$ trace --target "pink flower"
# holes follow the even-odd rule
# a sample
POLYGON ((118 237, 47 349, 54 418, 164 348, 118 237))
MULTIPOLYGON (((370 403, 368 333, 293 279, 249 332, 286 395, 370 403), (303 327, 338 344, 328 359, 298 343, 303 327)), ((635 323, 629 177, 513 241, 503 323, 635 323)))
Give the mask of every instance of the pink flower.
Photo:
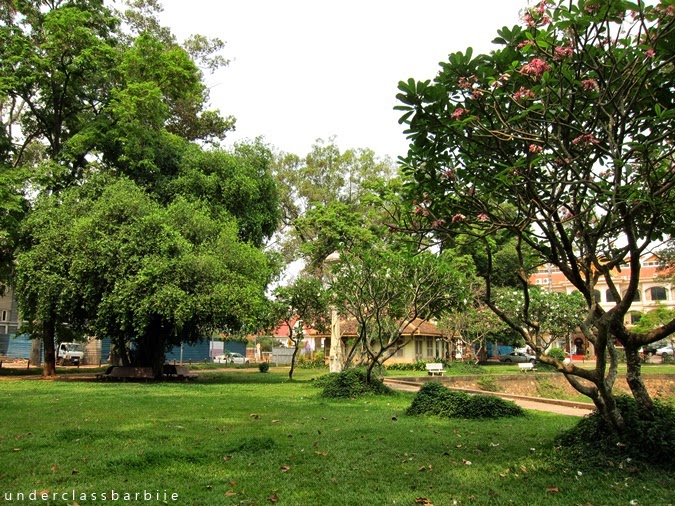
POLYGON ((583 134, 579 136, 572 140, 572 145, 589 146, 594 145, 599 143, 600 141, 593 136, 595 135, 588 133, 590 134, 583 134))
POLYGON ((463 214, 459 214, 459 213, 453 216, 451 221, 454 223, 461 220, 465 219, 465 216, 463 214))
POLYGON ((488 221, 489 220, 489 216, 485 213, 480 213, 479 215, 478 213, 477 219, 482 222, 488 221))
POLYGON ((599 91, 599 86, 596 80, 594 79, 586 79, 581 81, 581 83, 583 87, 586 91, 599 91))
POLYGON ((455 172, 453 169, 449 168, 448 168, 443 171, 442 175, 446 178, 450 180, 453 180, 455 177, 455 172))
POLYGON ((460 107, 458 107, 453 111, 452 116, 455 120, 457 120, 461 118, 461 116, 469 112, 467 109, 464 109, 460 107))
POLYGON ((542 146, 539 146, 534 144, 530 144, 528 150, 531 153, 539 153, 543 150, 542 146))
POLYGON ((521 74, 534 76, 536 77, 540 76, 545 72, 550 70, 551 68, 547 63, 539 58, 533 58, 530 62, 524 65, 523 66, 520 71, 521 74))
POLYGON ((517 101, 523 99, 534 99, 535 97, 534 93, 530 90, 525 88, 526 87, 521 87, 519 90, 514 93, 513 98, 517 101))
POLYGON ((527 39, 519 43, 517 47, 520 49, 525 47, 531 44, 533 44, 533 41, 529 39, 527 39))
POLYGON ((644 53, 648 58, 652 58, 655 56, 655 52, 653 49, 649 49, 644 52, 644 53))
POLYGON ((471 75, 473 76, 467 77, 460 77, 458 81, 458 86, 462 89, 468 90, 472 88, 473 86, 477 81, 477 80, 476 76, 471 75))
POLYGON ((441 219, 434 220, 431 225, 433 229, 434 228, 439 228, 445 225, 446 223, 446 221, 445 220, 441 218, 441 219))
POLYGON ((572 57, 573 51, 571 47, 556 46, 554 50, 554 54, 553 59, 556 61, 561 61, 566 58, 572 57))

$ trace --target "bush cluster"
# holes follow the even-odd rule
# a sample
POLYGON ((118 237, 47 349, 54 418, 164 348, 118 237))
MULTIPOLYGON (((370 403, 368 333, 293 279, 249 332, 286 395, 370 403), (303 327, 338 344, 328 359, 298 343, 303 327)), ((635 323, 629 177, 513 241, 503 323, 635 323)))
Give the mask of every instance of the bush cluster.
POLYGON ((266 373, 269 371, 270 365, 268 362, 260 362, 258 366, 260 372, 262 373, 266 373))
POLYGON ((504 400, 498 397, 482 395, 471 395, 464 392, 447 390, 440 382, 431 381, 424 384, 416 395, 411 405, 405 412, 409 415, 417 415, 426 414, 454 418, 472 419, 499 418, 525 415, 524 411, 513 402, 504 400))
POLYGON ((602 416, 596 412, 584 418, 573 428, 559 435, 556 440, 556 444, 575 453, 581 453, 585 459, 622 459, 629 458, 649 464, 671 469, 675 469, 675 408, 657 401, 653 419, 646 418, 633 398, 626 395, 617 397, 617 405, 623 416, 627 428, 622 435, 614 434, 602 416))
POLYGON ((299 355, 296 361, 296 367, 303 369, 321 369, 327 367, 325 360, 325 355, 323 351, 318 351, 314 353, 314 354, 312 359, 308 359, 306 355, 299 355))
POLYGON ((480 365, 473 363, 458 361, 437 360, 431 361, 419 360, 413 363, 394 363, 385 365, 387 371, 426 371, 426 363, 442 363, 447 372, 451 373, 453 375, 467 375, 484 374, 485 370, 480 365))
POLYGON ((328 398, 356 398, 364 395, 371 394, 381 395, 386 394, 390 394, 394 392, 379 379, 373 379, 369 382, 366 381, 366 370, 358 368, 353 368, 337 373, 331 373, 318 378, 315 385, 323 389, 321 396, 328 398))

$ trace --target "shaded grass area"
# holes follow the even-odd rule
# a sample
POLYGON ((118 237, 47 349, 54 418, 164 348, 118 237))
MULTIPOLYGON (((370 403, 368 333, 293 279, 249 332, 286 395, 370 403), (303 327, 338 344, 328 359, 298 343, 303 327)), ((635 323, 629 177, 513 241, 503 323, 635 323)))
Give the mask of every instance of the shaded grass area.
MULTIPOLYGON (((317 371, 298 371, 299 382, 287 383, 286 369, 273 369, 268 373, 203 373, 197 383, 114 383, 5 380, 0 386, 0 421, 4 430, 0 438, 0 453, 7 464, 0 469, 3 492, 100 493, 107 491, 177 493, 180 505, 238 504, 339 505, 386 504, 415 504, 416 499, 427 498, 435 505, 470 504, 627 504, 632 500, 655 505, 672 503, 675 479, 658 470, 632 468, 629 462, 617 462, 605 469, 567 461, 553 448, 553 436, 577 423, 577 418, 531 412, 525 418, 482 421, 451 420, 432 417, 413 417, 403 414, 412 401, 412 394, 344 400, 325 400, 311 380, 317 371)), ((74 501, 56 500, 47 504, 70 504, 74 501)))

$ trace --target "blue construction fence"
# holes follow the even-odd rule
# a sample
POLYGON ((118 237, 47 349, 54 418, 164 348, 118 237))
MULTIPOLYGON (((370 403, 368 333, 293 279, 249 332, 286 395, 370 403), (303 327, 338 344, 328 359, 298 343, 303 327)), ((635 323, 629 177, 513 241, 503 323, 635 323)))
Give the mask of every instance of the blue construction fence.
MULTIPOLYGON (((166 355, 166 360, 170 362, 211 362, 214 356, 223 354, 225 350, 246 355, 246 343, 237 341, 225 341, 209 339, 192 344, 173 347, 166 355)), ((27 334, 0 334, 0 357, 15 359, 29 359, 31 354, 32 340, 27 334)), ((106 363, 109 358, 111 347, 110 338, 104 338, 96 342, 90 342, 86 347, 84 364, 91 364, 106 363)), ((40 361, 42 361, 42 350, 40 350, 40 361)))

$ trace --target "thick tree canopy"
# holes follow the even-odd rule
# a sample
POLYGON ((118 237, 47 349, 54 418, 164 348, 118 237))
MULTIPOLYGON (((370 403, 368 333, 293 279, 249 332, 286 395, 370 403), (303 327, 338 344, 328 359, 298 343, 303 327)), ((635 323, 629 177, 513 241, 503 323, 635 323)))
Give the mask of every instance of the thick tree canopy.
MULTIPOLYGON (((474 55, 471 49, 450 55, 433 82, 409 80, 400 83, 399 108, 412 145, 404 162, 418 200, 418 216, 427 217, 427 227, 453 234, 464 233, 486 238, 504 229, 517 238, 522 258, 526 245, 542 263, 555 264, 585 299, 588 311, 582 328, 599 356, 597 369, 590 374, 557 364, 569 377, 578 374, 593 383, 593 388, 576 387, 591 396, 603 413, 611 413, 613 425, 620 431, 622 424, 610 392, 616 375, 614 338, 625 347, 629 370, 627 378, 635 397, 648 411, 652 405, 640 377, 638 348, 675 331, 675 320, 646 334, 631 333, 623 323, 639 284, 641 255, 673 228, 667 218, 674 208, 675 92, 673 88, 675 48, 675 8, 669 0, 651 6, 622 0, 600 1, 587 0, 543 2, 524 11, 524 27, 503 28, 494 42, 502 47, 489 54, 474 55), (598 277, 604 277, 618 302, 610 311, 603 311, 593 293, 598 277), (630 262, 631 282, 619 293, 610 272, 630 262)), ((511 321, 534 349, 533 328, 511 321)), ((497 307, 488 290, 488 302, 507 321, 509 316, 497 307)), ((526 290, 526 266, 521 257, 521 280, 526 290)), ((530 307, 525 297, 524 312, 530 307)))

